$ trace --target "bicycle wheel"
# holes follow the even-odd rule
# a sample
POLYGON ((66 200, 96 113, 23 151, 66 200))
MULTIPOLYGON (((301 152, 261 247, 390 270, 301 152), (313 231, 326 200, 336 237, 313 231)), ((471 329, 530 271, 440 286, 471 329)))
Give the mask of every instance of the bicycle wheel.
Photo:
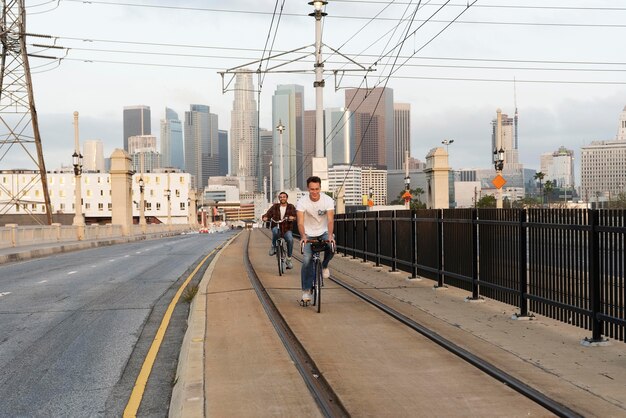
POLYGON ((282 252, 282 246, 278 240, 275 248, 278 267, 279 276, 282 276, 284 272, 284 258, 282 252))
POLYGON ((321 299, 322 285, 323 287, 322 280, 323 280, 322 273, 322 266, 321 261, 318 260, 317 265, 315 279, 315 284, 314 295, 313 297, 316 302, 317 306, 317 312, 319 313, 321 309, 321 299))

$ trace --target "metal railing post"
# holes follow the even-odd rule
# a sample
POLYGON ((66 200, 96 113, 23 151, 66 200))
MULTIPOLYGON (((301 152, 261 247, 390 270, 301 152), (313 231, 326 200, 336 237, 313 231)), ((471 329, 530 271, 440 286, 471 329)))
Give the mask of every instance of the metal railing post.
POLYGON ((413 279, 417 278, 417 220, 416 222, 417 213, 415 210, 411 210, 411 215, 410 213, 411 219, 411 274, 410 278, 413 279))
POLYGON ((380 256, 381 252, 380 237, 380 213, 379 210, 376 214, 376 235, 375 233, 376 239, 376 267, 380 267, 380 256))
POLYGON ((521 208, 519 220, 519 296, 520 299, 519 304, 520 312, 518 316, 523 317, 529 316, 528 311, 528 305, 527 292, 528 288, 527 263, 527 230, 526 226, 527 216, 527 210, 521 208))
POLYGON ((438 254, 437 259, 437 283, 436 288, 442 288, 446 286, 444 284, 443 265, 444 256, 443 251, 443 209, 437 209, 436 221, 437 223, 437 250, 438 254))
POLYGON ((589 221, 590 229, 588 237, 589 279, 589 292, 591 315, 591 322, 592 336, 591 340, 584 339, 589 342, 599 342, 603 341, 602 336, 602 323, 597 315, 601 312, 601 292, 600 273, 599 234, 597 230, 599 214, 598 209, 589 209, 589 221))
POLYGON ((392 259, 390 272, 396 272, 397 270, 397 216, 396 211, 393 211, 392 220, 392 235, 393 239, 392 248, 392 253, 391 257, 392 259))

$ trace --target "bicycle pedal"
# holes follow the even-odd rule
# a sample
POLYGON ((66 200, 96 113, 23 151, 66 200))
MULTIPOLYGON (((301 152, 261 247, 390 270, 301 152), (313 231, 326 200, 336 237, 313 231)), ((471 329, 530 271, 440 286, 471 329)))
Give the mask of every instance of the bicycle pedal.
POLYGON ((308 307, 310 303, 309 301, 300 300, 300 302, 299 300, 300 306, 304 307, 308 307))

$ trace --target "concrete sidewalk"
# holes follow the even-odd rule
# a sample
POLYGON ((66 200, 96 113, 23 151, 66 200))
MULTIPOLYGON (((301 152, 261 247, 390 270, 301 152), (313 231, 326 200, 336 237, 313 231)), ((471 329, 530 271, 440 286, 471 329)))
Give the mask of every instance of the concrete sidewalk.
MULTIPOLYGON (((388 267, 377 267, 359 260, 337 255, 331 263, 331 274, 382 301, 449 340, 483 358, 502 370, 585 416, 626 416, 626 344, 615 340, 606 346, 590 347, 581 345, 581 340, 591 335, 588 331, 540 316, 531 321, 514 320, 515 307, 487 299, 482 303, 466 303, 467 292, 454 288, 434 289, 435 282, 428 280, 410 280, 407 273, 390 273, 388 267)), ((232 245, 223 249, 205 275, 190 315, 190 325, 180 360, 179 377, 169 416, 204 417, 206 378, 219 379, 219 375, 207 376, 207 361, 226 354, 219 350, 227 350, 245 342, 244 336, 227 327, 238 327, 246 321, 228 322, 229 316, 219 310, 212 313, 207 323, 208 309, 218 308, 216 296, 223 287, 209 288, 210 281, 219 280, 230 271, 239 271, 242 248, 232 245), (207 338, 223 342, 211 345, 211 352, 202 352, 203 343, 208 343, 207 338), (232 340, 218 330, 218 326, 227 328, 232 340), (206 305, 212 297, 211 308, 206 305), (194 350, 195 356, 188 355, 194 350)), ((250 285, 242 281, 237 289, 230 288, 228 296, 249 297, 250 285)), ((259 231, 252 231, 255 240, 267 240, 267 246, 251 247, 251 251, 266 253, 270 240, 259 231)), ((246 373, 246 369, 232 367, 221 371, 225 374, 246 373)), ((251 307, 254 302, 253 298, 237 305, 240 309, 251 307)), ((229 376, 230 380, 245 380, 246 376, 229 376)), ((254 313, 255 321, 263 321, 257 316, 265 314, 261 311, 254 313)), ((258 254, 251 253, 252 260, 258 254)), ((297 263, 294 270, 300 271, 297 263)))

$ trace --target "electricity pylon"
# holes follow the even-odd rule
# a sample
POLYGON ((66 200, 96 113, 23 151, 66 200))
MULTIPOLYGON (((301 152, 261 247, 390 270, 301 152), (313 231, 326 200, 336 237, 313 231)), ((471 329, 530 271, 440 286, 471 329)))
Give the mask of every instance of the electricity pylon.
POLYGON ((13 173, 20 172, 19 176, 13 175, 13 185, 0 180, 0 216, 6 214, 13 208, 20 213, 33 214, 33 212, 42 213, 37 208, 43 205, 46 215, 48 224, 52 224, 52 214, 42 147, 35 104, 29 63, 25 39, 27 35, 25 21, 26 16, 24 0, 2 0, 2 19, 0 23, 0 41, 2 45, 0 76, 0 171, 12 170, 4 165, 11 164, 20 164, 12 168, 13 173))

